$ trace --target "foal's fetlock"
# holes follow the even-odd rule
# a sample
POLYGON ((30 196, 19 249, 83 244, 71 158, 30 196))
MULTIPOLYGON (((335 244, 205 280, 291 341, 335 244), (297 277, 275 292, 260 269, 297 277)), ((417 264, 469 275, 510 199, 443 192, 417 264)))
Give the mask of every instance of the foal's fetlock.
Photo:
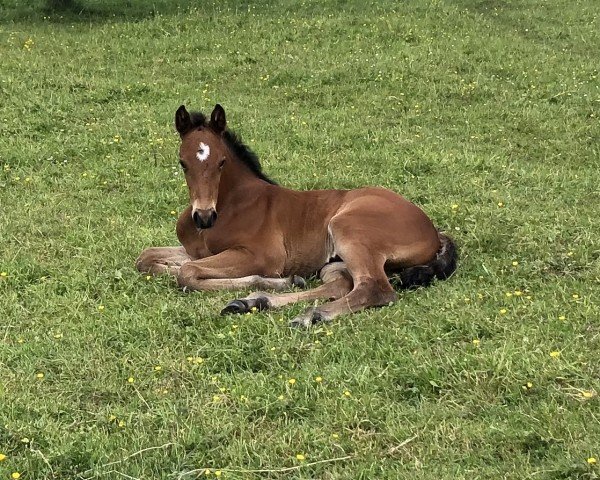
POLYGON ((290 327, 297 328, 309 328, 314 325, 328 320, 316 307, 309 308, 303 313, 293 318, 289 323, 290 327))
POLYGON ((237 299, 230 302, 220 311, 221 315, 232 314, 240 314, 249 313, 253 311, 261 311, 270 308, 269 298, 261 296, 261 297, 241 299, 237 299))
POLYGON ((306 288, 306 281, 303 277, 296 275, 292 275, 291 280, 292 286, 303 289, 306 288))

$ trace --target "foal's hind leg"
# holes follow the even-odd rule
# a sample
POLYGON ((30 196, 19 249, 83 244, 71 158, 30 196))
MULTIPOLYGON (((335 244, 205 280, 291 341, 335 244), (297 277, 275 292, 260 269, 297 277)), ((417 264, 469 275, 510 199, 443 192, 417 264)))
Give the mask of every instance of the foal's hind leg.
POLYGON ((334 301, 315 307, 310 307, 302 314, 296 317, 290 322, 291 326, 302 327, 308 327, 318 322, 331 320, 337 316, 346 313, 352 313, 369 307, 384 306, 396 301, 397 295, 390 284, 384 269, 385 257, 381 255, 374 255, 368 248, 353 246, 345 252, 340 252, 340 256, 345 260, 353 281, 353 288, 348 294, 334 301))
POLYGON ((136 261, 136 267, 141 273, 160 274, 166 273, 176 276, 181 265, 192 260, 183 247, 152 247, 144 250, 140 255, 136 261))
POLYGON ((324 284, 316 288, 301 292, 293 292, 281 294, 272 294, 265 292, 255 292, 242 299, 237 299, 229 302, 221 312, 221 314, 239 314, 248 312, 255 308, 259 310, 264 310, 274 308, 278 308, 295 302, 322 299, 334 300, 342 297, 348 293, 352 288, 352 280, 343 262, 336 262, 325 266, 320 273, 320 278, 323 280, 324 284))

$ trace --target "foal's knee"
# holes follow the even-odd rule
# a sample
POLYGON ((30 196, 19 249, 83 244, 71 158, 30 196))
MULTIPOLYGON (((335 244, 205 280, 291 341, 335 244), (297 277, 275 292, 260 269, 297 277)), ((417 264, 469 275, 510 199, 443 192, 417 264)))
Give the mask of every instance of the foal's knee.
POLYGON ((153 259, 153 248, 148 248, 142 251, 142 252, 136 260, 135 265, 139 272, 146 273, 150 272, 152 266, 154 262, 153 259))
POLYGON ((177 274, 177 282, 179 287, 184 288, 186 287, 189 288, 195 287, 198 281, 197 269, 194 265, 184 264, 180 268, 177 274))

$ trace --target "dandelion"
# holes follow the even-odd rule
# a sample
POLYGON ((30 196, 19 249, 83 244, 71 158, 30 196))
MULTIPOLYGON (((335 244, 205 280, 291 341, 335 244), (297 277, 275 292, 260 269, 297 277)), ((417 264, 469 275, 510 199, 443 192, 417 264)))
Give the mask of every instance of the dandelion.
POLYGON ((346 390, 343 392, 344 396, 349 397, 351 396, 351 392, 348 390, 346 390))
POLYGON ((582 397, 589 399, 593 397, 594 395, 592 391, 587 391, 585 390, 581 392, 582 397))
POLYGON ((459 205, 457 204, 452 204, 451 207, 452 210, 457 210, 459 207, 459 205))
POLYGON ((512 266, 516 267, 517 265, 518 267, 519 262, 517 261, 512 261, 512 266))
POLYGON ((561 315, 557 318, 562 321, 566 320, 566 316, 562 315, 561 315))
POLYGON ((44 373, 40 372, 39 371, 36 375, 36 378, 41 379, 45 378, 44 377, 44 373))
POLYGON ((127 381, 128 383, 133 384, 135 380, 134 377, 128 377, 127 381))
POLYGON ((154 368, 154 371, 158 371, 157 372, 162 370, 162 367, 160 365, 156 365, 154 368))
POLYGON ((99 312, 100 312, 104 311, 105 307, 102 305, 100 305, 97 307, 99 312))
POLYGON ((257 307, 253 306, 255 307, 253 307, 249 310, 252 310, 250 311, 254 313, 255 312, 258 310, 257 307))
POLYGON ((2 453, 0 453, 0 462, 4 461, 6 459, 6 455, 2 453))
POLYGON ((591 465, 595 465, 597 463, 597 459, 594 457, 590 457, 587 459, 587 463, 591 465))
POLYGON ((20 478, 21 476, 22 475, 18 472, 16 471, 11 474, 11 478, 16 480, 20 478))
POLYGON ((505 205, 504 204, 503 202, 498 202, 497 206, 501 208, 505 205))
POLYGON ((118 422, 118 427, 123 428, 126 426, 126 422, 122 420, 118 422))
POLYGON ((220 477, 222 474, 223 473, 219 470, 216 470, 214 473, 215 476, 220 477))
POLYGON ((500 309, 499 313, 503 315, 507 313, 507 309, 503 308, 501 309, 500 309))
POLYGON ((296 459, 300 461, 304 461, 305 459, 305 455, 300 453, 298 454, 296 454, 296 459))
POLYGON ((558 358, 560 355, 561 354, 560 351, 551 351, 550 354, 551 357, 554 358, 558 358))
POLYGON ((513 296, 513 293, 511 292, 506 292, 505 296, 509 298, 513 296))
POLYGON ((477 347, 480 345, 480 340, 478 339, 473 339, 472 342, 473 345, 477 347))
POLYGON ((335 439, 339 438, 339 435, 337 433, 333 433, 332 432, 331 437, 335 439))
POLYGON ((578 294, 573 294, 572 297, 575 301, 576 300, 580 298, 578 294))
POLYGON ((4 277, 4 278, 8 276, 8 273, 4 271, 0 272, 0 277, 4 277))
POLYGON ((318 375, 315 379, 315 382, 320 383, 323 381, 323 378, 319 376, 318 375))
POLYGON ((174 210, 173 210, 169 213, 172 215, 176 215, 177 212, 174 210))
POLYGON ((515 290, 514 293, 515 296, 522 296, 523 292, 519 290, 515 290))
POLYGON ((279 399, 280 401, 284 399, 284 395, 279 395, 278 397, 278 401, 279 399))
POLYGON ((527 382, 527 384, 526 385, 528 389, 529 389, 533 388, 533 384, 531 382, 527 382))
POLYGON ((294 385, 296 383, 296 379, 294 378, 290 378, 288 381, 288 382, 290 385, 294 385))
POLYGON ((148 281, 152 279, 152 276, 151 275, 147 275, 146 278, 147 282, 148 281))

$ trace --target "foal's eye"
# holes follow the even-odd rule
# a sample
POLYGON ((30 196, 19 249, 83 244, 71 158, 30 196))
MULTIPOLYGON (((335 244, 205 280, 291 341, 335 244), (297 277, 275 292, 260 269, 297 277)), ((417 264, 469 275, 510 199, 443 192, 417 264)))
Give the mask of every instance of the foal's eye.
POLYGON ((180 160, 179 163, 184 172, 187 171, 187 167, 186 166, 183 162, 183 161, 180 160))

